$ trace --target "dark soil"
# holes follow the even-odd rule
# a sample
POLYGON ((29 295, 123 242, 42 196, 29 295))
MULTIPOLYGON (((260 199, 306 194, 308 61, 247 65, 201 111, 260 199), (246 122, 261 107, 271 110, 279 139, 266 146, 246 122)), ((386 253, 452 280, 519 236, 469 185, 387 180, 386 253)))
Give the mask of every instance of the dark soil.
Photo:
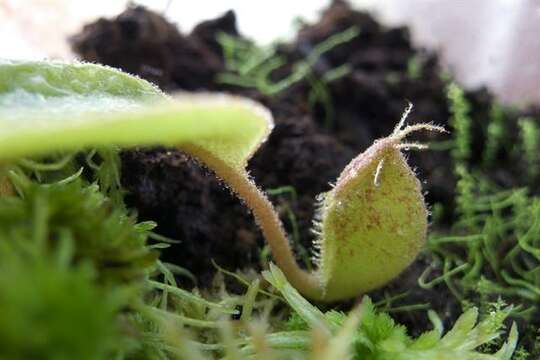
MULTIPOLYGON (((353 156, 367 148, 375 139, 389 134, 409 101, 416 105, 410 121, 429 121, 447 126, 449 115, 445 87, 436 55, 413 47, 407 28, 385 28, 366 13, 354 11, 344 1, 334 1, 316 24, 303 26, 293 42, 280 45, 278 52, 289 61, 273 73, 277 79, 290 72, 292 63, 305 58, 315 46, 329 37, 356 25, 361 31, 356 38, 325 53, 312 68, 313 76, 318 77, 342 64, 349 64, 351 70, 344 76, 328 84, 333 113, 328 123, 328 109, 319 104, 312 108, 308 101, 311 85, 302 80, 272 98, 256 91, 217 83, 216 76, 225 70, 221 48, 215 39, 219 31, 239 37, 234 13, 230 11, 219 18, 200 23, 189 35, 181 33, 161 16, 141 7, 131 7, 114 19, 101 19, 84 27, 81 33, 71 39, 73 48, 82 59, 114 66, 152 81, 165 90, 226 91, 252 97, 271 108, 277 126, 268 141, 249 163, 249 170, 263 190, 292 185, 297 192, 296 200, 287 195, 272 196, 272 201, 281 209, 286 228, 292 229, 285 212, 288 205, 295 214, 300 232, 300 243, 308 249, 313 236, 310 232, 316 194, 329 190, 329 185, 353 156), (407 69, 413 60, 421 64, 418 76, 411 76, 407 69)), ((160 233, 182 241, 164 252, 165 259, 180 264, 196 274, 200 285, 207 284, 215 272, 210 259, 229 269, 258 266, 263 239, 246 208, 206 170, 179 150, 145 149, 122 152, 123 184, 129 192, 128 204, 138 210, 141 220, 150 219, 158 222, 160 233)), ((443 226, 452 220, 455 181, 449 152, 410 153, 410 161, 426 184, 427 202, 444 204, 443 226)), ((396 281, 373 295, 380 296, 385 290, 395 293, 411 290, 412 294, 405 300, 405 304, 430 302, 447 323, 454 318, 460 308, 444 286, 428 291, 416 287, 416 280, 429 261, 422 257, 396 281)), ((486 90, 466 93, 474 108, 474 155, 470 162, 479 163, 489 111, 493 100, 486 90)), ((422 312, 396 313, 397 319, 415 329, 425 329, 431 326, 422 312)), ((505 186, 518 184, 520 180, 509 175, 510 168, 495 176, 505 186)), ((509 155, 501 152, 499 161, 507 161, 509 155)))

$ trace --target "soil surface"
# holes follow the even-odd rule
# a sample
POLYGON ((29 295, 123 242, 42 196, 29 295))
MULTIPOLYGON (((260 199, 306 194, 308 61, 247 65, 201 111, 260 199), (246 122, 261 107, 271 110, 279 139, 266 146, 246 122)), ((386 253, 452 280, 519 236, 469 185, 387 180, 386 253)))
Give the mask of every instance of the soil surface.
MULTIPOLYGON (((276 127, 269 139, 249 163, 249 170, 258 185, 266 190, 287 187, 295 188, 296 197, 290 193, 269 196, 280 211, 287 230, 293 231, 290 213, 294 214, 298 228, 298 247, 309 248, 313 236, 310 232, 317 194, 327 191, 342 169, 354 156, 367 148, 374 140, 390 133, 410 100, 415 106, 409 122, 420 121, 448 125, 449 114, 444 79, 436 55, 412 46, 407 28, 386 28, 366 13, 352 10, 344 1, 334 1, 316 24, 303 24, 294 41, 278 46, 277 54, 287 61, 270 74, 277 81, 293 71, 293 64, 306 58, 319 43, 356 25, 360 33, 350 41, 334 47, 320 56, 311 68, 310 76, 271 97, 256 90, 221 83, 216 80, 226 69, 221 45, 215 39, 220 32, 242 39, 237 29, 235 14, 231 11, 216 19, 202 22, 189 34, 183 34, 160 15, 140 7, 131 7, 114 19, 101 19, 89 25, 71 39, 73 48, 82 59, 114 66, 158 84, 164 91, 226 91, 250 97, 266 105, 275 117, 276 127), (310 102, 314 79, 323 79, 328 72, 346 64, 349 68, 345 75, 324 84, 331 107, 323 101, 310 102)), ((137 209, 141 220, 151 219, 159 223, 158 232, 182 241, 164 252, 165 259, 181 265, 195 274, 200 285, 207 284, 215 272, 211 259, 227 269, 258 266, 263 239, 247 209, 210 173, 182 152, 169 149, 142 149, 122 152, 122 183, 129 193, 127 203, 137 209)), ((428 204, 444 204, 440 227, 452 221, 455 180, 448 151, 411 152, 410 161, 424 181, 428 204)), ((394 305, 428 302, 442 317, 447 326, 461 310, 444 286, 426 291, 416 286, 416 280, 429 262, 428 257, 420 257, 398 280, 372 295, 379 298, 386 291, 393 293, 412 291, 403 303, 397 301, 394 305)), ((485 89, 466 93, 473 109, 473 163, 479 164, 493 98, 485 89)), ((414 329, 431 328, 424 311, 394 313, 396 319, 414 329)), ((522 184, 514 165, 494 171, 494 177, 502 186, 513 186, 522 184)), ((503 152, 497 154, 499 162, 509 162, 509 155, 503 152)), ((428 134, 418 138, 422 140, 445 139, 428 134)), ((517 112, 509 122, 515 131, 517 112)))

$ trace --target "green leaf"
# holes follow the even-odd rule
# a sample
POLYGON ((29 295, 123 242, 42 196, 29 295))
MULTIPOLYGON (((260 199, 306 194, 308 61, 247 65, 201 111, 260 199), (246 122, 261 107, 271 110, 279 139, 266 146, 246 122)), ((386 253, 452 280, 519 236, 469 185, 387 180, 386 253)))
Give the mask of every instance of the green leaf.
MULTIPOLYGON (((106 94, 113 96, 136 99, 144 97, 161 96, 161 92, 155 86, 150 83, 110 67, 86 63, 75 63, 69 64, 61 62, 39 61, 13 61, 0 59, 0 94, 2 94, 2 101, 6 101, 8 94, 22 94, 26 93, 29 97, 23 100, 29 100, 33 97, 37 101, 39 96, 46 98, 94 94, 92 95, 106 94)), ((12 99, 22 105, 21 99, 12 99)))
POLYGON ((205 153, 218 158, 228 165, 237 169, 243 169, 251 155, 266 138, 272 127, 271 116, 265 109, 251 101, 225 95, 180 95, 171 100, 148 82, 106 67, 90 64, 72 64, 41 62, 20 63, 16 62, 0 62, 0 161, 5 162, 22 157, 42 155, 55 151, 72 151, 84 148, 116 144, 124 147, 146 145, 186 146, 192 149, 204 149, 205 153))
POLYGON ((326 301, 350 297, 380 287, 396 276, 412 262, 423 245, 426 237, 427 225, 427 210, 424 202, 419 180, 407 164, 394 139, 390 137, 377 141, 367 150, 352 161, 344 170, 337 181, 336 186, 326 195, 321 208, 320 264, 322 281, 325 286, 326 301))

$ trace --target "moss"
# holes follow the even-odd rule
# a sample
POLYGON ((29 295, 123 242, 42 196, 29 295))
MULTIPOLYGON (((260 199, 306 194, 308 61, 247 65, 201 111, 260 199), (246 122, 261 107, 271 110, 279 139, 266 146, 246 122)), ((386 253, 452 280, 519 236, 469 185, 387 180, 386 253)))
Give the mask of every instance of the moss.
MULTIPOLYGON (((63 245, 50 255, 40 254, 39 258, 29 260, 28 255, 19 256, 3 251, 0 257, 0 346, 0 358, 9 359, 111 359, 116 352, 126 349, 127 344, 123 338, 117 318, 117 314, 126 300, 120 289, 105 290, 97 286, 95 282, 96 273, 87 262, 72 266, 69 260, 69 245, 63 245)), ((2 248, 5 248, 5 239, 2 237, 2 248)), ((37 250, 27 246, 26 250, 37 250)))
POLYGON ((0 199, 0 236, 15 249, 24 248, 29 241, 37 247, 39 251, 44 253, 64 243, 71 244, 74 262, 89 261, 96 270, 98 281, 107 285, 130 284, 140 284, 154 265, 158 255, 146 246, 149 227, 144 224, 137 225, 133 216, 129 216, 123 208, 113 206, 112 201, 101 193, 97 185, 86 183, 78 177, 68 181, 42 185, 29 180, 23 174, 12 172, 11 177, 20 193, 15 197, 5 197, 0 199))

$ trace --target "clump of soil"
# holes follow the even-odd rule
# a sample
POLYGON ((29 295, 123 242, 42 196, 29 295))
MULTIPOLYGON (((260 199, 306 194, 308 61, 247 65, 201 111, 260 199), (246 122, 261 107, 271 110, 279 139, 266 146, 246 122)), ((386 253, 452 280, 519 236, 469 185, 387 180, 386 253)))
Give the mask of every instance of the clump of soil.
POLYGON ((130 7, 114 19, 100 19, 84 27, 81 33, 71 38, 73 49, 83 60, 106 64, 140 76, 156 84, 166 91, 181 89, 192 91, 213 89, 213 81, 216 73, 223 71, 223 65, 219 56, 201 40, 194 36, 185 36, 180 33, 174 24, 170 23, 159 14, 149 11, 142 7, 130 7))
MULTIPOLYGON (((225 69, 222 50, 215 37, 220 31, 239 38, 234 12, 230 11, 219 18, 202 22, 189 34, 183 34, 160 15, 141 7, 131 7, 114 19, 101 19, 84 27, 81 33, 71 38, 74 51, 85 60, 107 64, 138 75, 157 84, 166 91, 182 90, 197 91, 226 91, 250 97, 269 107, 275 118, 276 126, 268 141, 248 164, 255 181, 264 189, 291 186, 297 191, 296 201, 285 195, 271 198, 283 212, 284 223, 291 233, 292 225, 286 215, 287 206, 295 215, 299 231, 299 243, 309 248, 313 236, 310 231, 317 194, 329 190, 328 182, 334 181, 343 167, 358 153, 364 150, 376 139, 390 133, 409 101, 415 105, 412 120, 448 125, 449 112, 444 82, 436 55, 412 46, 407 28, 386 28, 374 20, 369 14, 352 10, 346 2, 336 0, 322 15, 317 23, 303 26, 294 41, 278 46, 278 54, 287 58, 287 63, 271 74, 276 80, 290 73, 293 62, 304 58, 322 41, 355 25, 360 31, 357 37, 324 53, 312 67, 314 77, 321 77, 330 70, 348 63, 350 72, 326 85, 331 101, 333 113, 328 123, 328 109, 320 104, 310 107, 309 96, 312 84, 303 79, 275 96, 266 96, 256 90, 226 85, 215 80, 225 69), (415 62, 417 73, 411 74, 411 62, 415 62)), ((141 220, 150 219, 159 222, 158 232, 182 241, 164 252, 164 257, 196 273, 200 285, 207 284, 215 272, 210 259, 229 269, 258 266, 262 237, 244 206, 210 173, 180 151, 168 149, 146 149, 122 152, 122 183, 128 192, 127 203, 138 210, 141 220)), ((427 202, 444 204, 445 214, 443 220, 449 223, 452 218, 455 182, 449 152, 411 153, 410 162, 417 167, 420 178, 426 180, 427 202)), ((432 306, 447 322, 459 313, 459 307, 444 286, 427 291, 416 287, 416 280, 429 260, 423 257, 385 289, 398 292, 415 288, 407 303, 432 301, 432 306)), ((484 90, 466 93, 474 108, 473 153, 472 163, 479 163, 492 97, 484 90)), ((396 313, 397 319, 415 329, 429 328, 428 318, 411 313, 396 313)), ((515 186, 515 176, 508 180, 515 186)), ((506 172, 500 178, 509 179, 506 172)), ((509 157, 499 154, 503 160, 509 157)))

